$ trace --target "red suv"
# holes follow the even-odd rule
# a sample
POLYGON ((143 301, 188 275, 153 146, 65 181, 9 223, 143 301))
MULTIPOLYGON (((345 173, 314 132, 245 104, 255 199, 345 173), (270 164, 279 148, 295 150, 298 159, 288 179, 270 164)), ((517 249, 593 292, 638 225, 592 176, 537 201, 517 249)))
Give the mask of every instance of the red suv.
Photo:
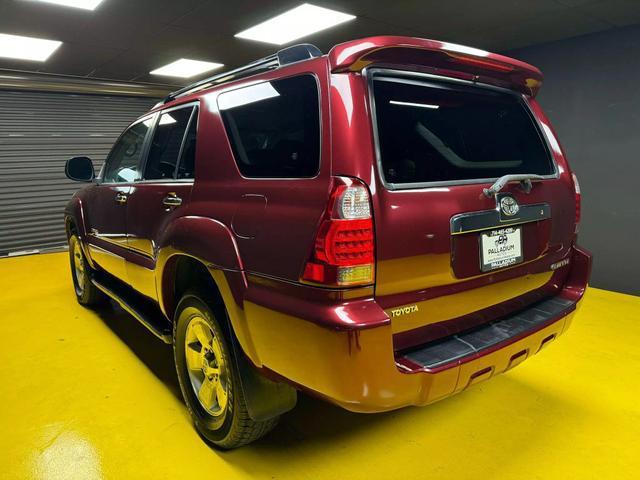
POLYGON ((69 178, 93 182, 73 197, 66 208, 72 275, 78 302, 87 306, 112 297, 162 341, 173 343, 178 377, 186 403, 201 434, 218 447, 231 448, 252 441, 271 429, 279 415, 295 406, 297 389, 312 393, 354 412, 376 412, 434 402, 511 368, 540 350, 567 329, 584 293, 590 273, 591 255, 575 244, 580 212, 580 190, 551 126, 534 98, 542 83, 541 71, 526 63, 473 48, 425 39, 383 36, 343 43, 324 56, 312 45, 297 45, 244 67, 209 78, 174 93, 133 124, 120 136, 96 179, 90 158, 69 159, 66 168, 69 178))

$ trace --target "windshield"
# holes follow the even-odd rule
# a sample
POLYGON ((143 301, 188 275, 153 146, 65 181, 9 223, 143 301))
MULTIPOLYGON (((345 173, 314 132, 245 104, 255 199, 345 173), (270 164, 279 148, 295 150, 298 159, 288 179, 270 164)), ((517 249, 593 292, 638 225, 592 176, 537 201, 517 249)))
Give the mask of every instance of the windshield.
POLYGON ((550 175, 555 171, 550 155, 530 114, 521 98, 517 95, 492 89, 444 83, 386 77, 374 77, 373 88, 382 174, 388 184, 402 184, 463 181, 495 178, 508 174, 527 174, 550 175))

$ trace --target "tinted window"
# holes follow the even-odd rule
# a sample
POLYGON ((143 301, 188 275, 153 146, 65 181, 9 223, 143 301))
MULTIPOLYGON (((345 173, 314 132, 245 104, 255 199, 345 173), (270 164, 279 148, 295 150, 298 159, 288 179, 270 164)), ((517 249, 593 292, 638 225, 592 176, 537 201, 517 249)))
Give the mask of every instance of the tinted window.
POLYGON ((318 95, 317 85, 314 77, 307 75, 263 83, 232 91, 220 95, 218 102, 239 170, 246 177, 294 178, 299 177, 313 177, 318 172, 319 166, 320 133, 318 95))
POLYGON ((103 182, 114 183, 120 183, 131 182, 139 178, 139 173, 140 163, 145 137, 151 125, 151 119, 138 123, 127 130, 120 138, 114 147, 106 163, 103 178, 103 182))
POLYGON ((198 111, 196 111, 192 118, 184 143, 182 157, 178 167, 178 173, 177 178, 182 179, 187 179, 194 178, 194 177, 196 142, 197 130, 197 117, 198 111))
POLYGON ((174 179, 184 138, 193 111, 193 107, 174 110, 161 114, 153 136, 146 164, 144 178, 149 180, 154 179, 174 179))
POLYGON ((408 81, 402 83, 388 79, 374 80, 374 90, 382 169, 385 180, 390 183, 415 183, 497 178, 503 175, 520 173, 546 175, 555 172, 550 156, 537 128, 519 96, 490 89, 408 81))

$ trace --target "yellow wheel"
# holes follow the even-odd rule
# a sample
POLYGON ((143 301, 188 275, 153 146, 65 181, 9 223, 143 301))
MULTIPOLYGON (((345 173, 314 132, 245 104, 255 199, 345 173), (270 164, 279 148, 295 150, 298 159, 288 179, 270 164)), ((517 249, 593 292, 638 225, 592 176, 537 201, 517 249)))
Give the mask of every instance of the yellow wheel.
POLYGON ((88 264, 82 249, 81 242, 76 234, 72 234, 69 238, 69 250, 71 273, 72 279, 77 300, 81 304, 87 306, 96 305, 107 301, 107 297, 91 282, 91 275, 92 271, 88 264))
POLYGON ((194 392, 203 408, 212 416, 219 416, 224 414, 229 399, 230 373, 222 351, 221 339, 217 336, 204 318, 195 313, 187 325, 185 340, 185 357, 191 385, 194 392))
POLYGON ((252 420, 247 409, 237 366, 229 341, 226 310, 222 304, 210 301, 204 293, 190 292, 183 296, 177 307, 174 322, 174 355, 177 373, 182 393, 197 430, 207 440, 217 447, 226 449, 235 448, 258 439, 272 429, 277 423, 277 418, 259 422, 252 420))

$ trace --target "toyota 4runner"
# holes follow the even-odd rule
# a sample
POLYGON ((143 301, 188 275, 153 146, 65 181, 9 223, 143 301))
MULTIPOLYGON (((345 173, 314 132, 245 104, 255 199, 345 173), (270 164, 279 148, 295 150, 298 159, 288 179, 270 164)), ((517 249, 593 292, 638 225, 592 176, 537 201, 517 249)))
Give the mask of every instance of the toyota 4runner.
POLYGON ((117 141, 96 179, 90 158, 76 156, 65 165, 69 178, 92 183, 73 196, 65 211, 72 277, 78 301, 87 306, 112 298, 161 340, 173 344, 177 373, 184 398, 199 432, 214 445, 227 449, 251 442, 271 429, 279 415, 294 407, 300 389, 355 412, 378 412, 437 401, 516 366, 566 331, 585 291, 590 272, 591 255, 576 245, 581 193, 554 132, 535 99, 542 82, 541 71, 526 63, 469 47, 424 39, 383 36, 343 43, 324 55, 311 45, 297 45, 246 66, 201 81, 173 93, 127 129, 117 141))

